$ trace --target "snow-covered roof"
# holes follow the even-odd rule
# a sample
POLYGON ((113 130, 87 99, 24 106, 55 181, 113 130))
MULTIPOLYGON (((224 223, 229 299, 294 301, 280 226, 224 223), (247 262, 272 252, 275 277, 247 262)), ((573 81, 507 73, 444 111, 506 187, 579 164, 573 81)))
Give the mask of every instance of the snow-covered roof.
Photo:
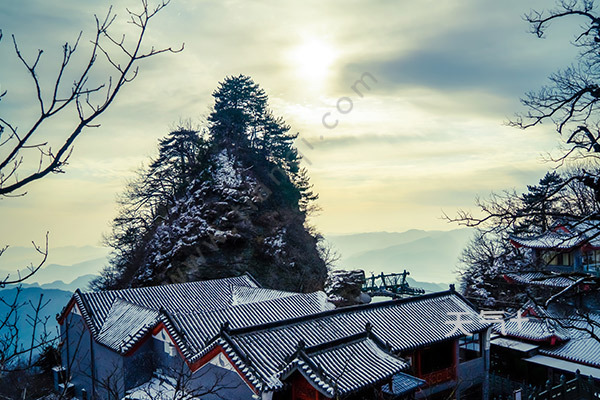
POLYGON ((253 287, 241 286, 233 286, 232 291, 232 299, 231 306, 260 302, 280 298, 296 295, 298 293, 269 289, 265 289, 253 287))
MULTIPOLYGON (((536 342, 565 341, 569 340, 569 334, 567 330, 551 319, 543 318, 538 318, 529 316, 527 321, 519 322, 514 320, 506 321, 505 324, 505 333, 509 336, 536 342)), ((501 325, 494 326, 495 332, 501 332, 501 325)))
POLYGON ((358 335, 349 337, 345 340, 326 343, 310 348, 299 348, 286 367, 282 369, 278 376, 280 380, 284 380, 295 372, 302 374, 313 386, 329 397, 340 395, 344 396, 370 386, 389 380, 396 374, 409 368, 409 364, 385 351, 373 340, 369 338, 368 331, 358 335))
MULTIPOLYGON (((170 320, 186 332, 183 339, 185 343, 184 347, 189 350, 189 355, 193 356, 205 348, 207 342, 218 334, 222 324, 227 323, 233 329, 245 327, 314 314, 334 308, 332 304, 327 301, 327 295, 323 292, 316 292, 308 294, 297 293, 269 300, 243 304, 231 307, 227 309, 213 311, 192 313, 179 313, 169 314, 170 320)), ((256 300, 259 297, 252 297, 256 300)))
MULTIPOLYGON (((491 325, 481 321, 476 310, 461 296, 454 292, 447 291, 417 297, 343 308, 297 318, 269 323, 241 329, 223 330, 212 344, 222 346, 230 358, 238 363, 237 367, 246 374, 246 378, 260 391, 276 390, 282 385, 278 378, 282 373, 282 366, 287 366, 297 352, 298 343, 303 343, 308 348, 318 348, 329 344, 347 341, 349 337, 364 334, 366 325, 372 327, 370 339, 378 343, 385 343, 391 353, 398 353, 465 335, 459 330, 455 330, 452 321, 456 321, 456 315, 451 313, 460 313, 464 329, 469 332, 477 332, 485 329, 491 325)), ((368 368, 368 364, 352 363, 348 370, 360 370, 368 368)), ((361 348, 367 352, 366 346, 373 350, 371 344, 363 343, 361 348)), ((201 357, 213 347, 209 346, 196 357, 201 357)), ((359 357, 368 357, 365 353, 359 357)), ((341 355, 341 351, 333 354, 341 355)))
MULTIPOLYGON (((600 325, 600 314, 590 313, 583 315, 572 315, 563 316, 556 312, 549 311, 536 306, 525 307, 525 309, 533 310, 533 313, 529 312, 524 321, 519 322, 515 320, 506 321, 505 326, 506 336, 533 342, 546 342, 539 347, 539 353, 548 356, 567 360, 600 368, 600 342, 597 338, 593 337, 591 332, 597 332, 600 325)), ((497 325, 493 328, 497 333, 501 333, 501 325, 497 325)))
POLYGON ((576 363, 539 354, 532 357, 525 359, 525 361, 532 363, 550 367, 556 369, 572 373, 576 373, 578 371, 583 376, 592 376, 593 378, 600 379, 600 368, 591 367, 586 365, 583 365, 576 363))
POLYGON ((500 334, 511 337, 529 341, 555 343, 569 340, 569 332, 557 322, 555 316, 547 310, 536 304, 532 301, 528 301, 523 307, 524 312, 520 310, 521 318, 516 317, 506 321, 502 324, 498 324, 494 326, 494 331, 500 334))
MULTIPOLYGON (((224 351, 238 371, 259 392, 280 390, 287 372, 297 371, 324 394, 353 392, 367 386, 389 381, 394 385, 392 378, 409 365, 394 355, 464 335, 463 331, 479 332, 492 325, 481 320, 477 310, 465 299, 453 290, 409 298, 332 310, 324 292, 306 294, 275 291, 259 288, 251 278, 243 277, 158 287, 94 293, 75 293, 70 305, 80 311, 96 340, 121 353, 129 351, 153 328, 163 325, 193 371, 208 362, 213 350, 224 351), (455 324, 460 315, 460 330, 455 324)), ((398 376, 397 390, 414 390, 421 385, 420 379, 398 376)), ((160 382, 151 381, 148 388, 160 382)), ((63 315, 69 312, 68 306, 63 315)))
POLYGON ((576 275, 571 276, 561 275, 550 272, 539 272, 518 272, 505 274, 505 277, 517 283, 523 284, 563 288, 568 287, 577 281, 582 276, 576 275))
POLYGON ((246 274, 238 277, 146 287, 83 293, 77 290, 73 297, 79 306, 92 332, 96 333, 100 331, 111 308, 116 300, 120 299, 132 304, 156 311, 163 310, 170 312, 189 312, 222 309, 232 306, 234 288, 240 286, 248 288, 260 288, 255 280, 250 276, 246 274))
POLYGON ((585 242, 586 238, 577 234, 568 233, 561 231, 556 232, 554 231, 549 231, 539 235, 525 236, 510 236, 510 240, 519 245, 525 247, 539 249, 570 249, 578 246, 585 242))
POLYGON ((116 299, 113 304, 97 337, 97 341, 105 345, 122 353, 126 352, 155 326, 160 315, 158 311, 150 309, 133 304, 121 299, 116 299))
POLYGON ((163 378, 154 376, 148 381, 132 389, 128 390, 125 396, 122 400, 195 400, 196 398, 181 390, 177 389, 177 382, 170 382, 169 378, 163 377, 163 378))
POLYGON ((567 342, 556 347, 539 349, 541 354, 585 364, 600 367, 600 341, 596 338, 592 337, 590 331, 598 332, 598 326, 600 326, 600 314, 589 313, 585 317, 573 318, 562 323, 566 326, 570 326, 567 330, 570 338, 567 342))
MULTIPOLYGON (((204 347, 204 343, 218 333, 221 323, 228 321, 233 327, 239 328, 271 321, 307 315, 330 309, 334 306, 327 302, 325 292, 317 292, 308 294, 288 292, 259 288, 256 282, 248 274, 240 277, 131 289, 86 293, 76 292, 70 303, 76 304, 96 341, 120 353, 125 353, 130 350, 156 326, 161 322, 173 327, 175 331, 185 330, 191 334, 185 336, 185 342, 178 343, 182 349, 187 350, 187 354, 190 358, 200 349, 204 347)), ((62 316, 70 310, 67 306, 62 316)))
POLYGON ((392 377, 392 387, 387 386, 383 386, 382 389, 383 392, 391 395, 398 396, 413 392, 413 391, 427 383, 423 380, 415 377, 404 373, 398 373, 392 377))
POLYGON ((578 247, 586 243, 593 247, 600 247, 600 221, 582 221, 566 222, 562 221, 555 224, 552 229, 538 235, 524 235, 526 236, 511 235, 510 238, 515 244, 529 248, 544 249, 553 249, 564 250, 578 247))
POLYGON ((526 353, 538 349, 540 346, 536 345, 523 342, 502 337, 496 337, 491 340, 491 344, 508 349, 511 349, 519 352, 526 353))

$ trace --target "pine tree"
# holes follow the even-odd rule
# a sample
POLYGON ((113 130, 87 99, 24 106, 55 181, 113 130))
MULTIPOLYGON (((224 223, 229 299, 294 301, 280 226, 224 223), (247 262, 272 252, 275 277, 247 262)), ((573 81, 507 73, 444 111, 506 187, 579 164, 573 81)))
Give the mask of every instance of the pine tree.
POLYGON ((209 117, 205 137, 192 130, 177 130, 159 142, 159 155, 129 188, 122 200, 119 217, 113 222, 113 232, 107 241, 115 250, 111 263, 95 287, 102 288, 137 286, 238 275, 248 271, 265 286, 287 290, 306 291, 322 289, 327 273, 326 265, 320 256, 319 236, 306 226, 306 214, 312 201, 316 199, 293 142, 297 135, 289 133, 290 127, 281 118, 275 117, 269 108, 267 95, 251 78, 242 75, 226 78, 214 93, 215 105, 209 117))
POLYGON ((547 174, 539 181, 538 185, 527 185, 527 192, 523 193, 522 198, 523 203, 521 213, 528 216, 518 223, 514 233, 518 234, 524 232, 530 233, 534 232, 539 233, 547 231, 554 222, 563 205, 561 199, 564 193, 560 191, 564 185, 564 179, 555 171, 545 173, 547 174))
POLYGON ((264 182, 268 182, 269 189, 273 190, 278 198, 287 199, 289 204, 300 204, 306 211, 306 205, 319 197, 313 191, 305 171, 300 166, 300 156, 292 144, 299 134, 290 134, 290 128, 281 117, 275 117, 267 104, 268 98, 265 92, 249 77, 241 75, 234 77, 227 77, 213 94, 215 101, 214 111, 209 116, 211 136, 216 148, 225 149, 243 162, 260 165, 263 172, 267 171, 267 176, 261 177, 264 182))

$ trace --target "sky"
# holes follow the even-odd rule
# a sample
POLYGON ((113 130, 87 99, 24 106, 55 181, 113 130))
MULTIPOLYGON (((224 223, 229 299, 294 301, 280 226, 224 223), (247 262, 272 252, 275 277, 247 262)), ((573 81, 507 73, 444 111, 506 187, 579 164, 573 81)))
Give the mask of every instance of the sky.
MULTIPOLYGON (((546 83, 548 74, 571 64, 576 53, 571 44, 577 23, 570 20, 553 25, 544 40, 533 36, 522 16, 531 9, 540 10, 552 5, 550 1, 496 0, 403 1, 302 1, 174 0, 150 22, 146 45, 178 47, 185 42, 185 51, 142 60, 138 78, 128 85, 98 122, 102 126, 86 130, 76 143, 65 173, 52 175, 26 187, 26 196, 0 199, 0 243, 21 246, 42 239, 49 230, 51 246, 99 245, 116 213, 116 198, 141 165, 155 154, 157 141, 183 120, 202 125, 212 106, 212 92, 226 75, 249 74, 269 95, 271 108, 298 132, 297 146, 317 192, 322 211, 310 221, 324 234, 457 228, 442 218, 444 212, 453 216, 458 209, 474 209, 475 197, 535 183, 554 165, 543 161, 545 154, 556 152, 560 139, 550 125, 523 131, 505 125, 515 112, 523 111, 518 98, 546 83), (369 87, 354 84, 361 78, 369 87)), ((64 41, 73 41, 82 29, 81 56, 90 52, 89 39, 94 30, 94 13, 105 14, 110 3, 102 0, 63 0, 57 2, 24 0, 0 3, 0 27, 5 35, 0 44, 0 88, 8 93, 0 103, 0 115, 25 131, 38 113, 34 89, 26 70, 17 62, 10 34, 14 34, 25 57, 34 57, 38 48, 43 50, 39 75, 48 90, 64 41)), ((132 35, 132 24, 127 24, 125 7, 140 8, 137 0, 117 1, 113 33, 132 35)), ((40 140, 58 144, 73 118, 57 118, 40 132, 40 140)), ((65 82, 81 67, 81 58, 76 58, 65 82)), ((102 65, 92 78, 99 79, 109 73, 102 65)))

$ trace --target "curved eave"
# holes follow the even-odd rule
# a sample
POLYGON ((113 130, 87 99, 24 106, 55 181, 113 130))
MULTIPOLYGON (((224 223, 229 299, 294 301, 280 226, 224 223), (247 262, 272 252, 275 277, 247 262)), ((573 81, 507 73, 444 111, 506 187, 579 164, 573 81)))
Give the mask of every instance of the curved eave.
POLYGON ((71 298, 71 299, 67 305, 57 317, 57 322, 61 325, 63 324, 66 318, 72 311, 74 307, 77 307, 85 324, 88 329, 92 334, 95 340, 98 334, 98 328, 94 325, 93 320, 83 298, 79 289, 77 289, 71 298))

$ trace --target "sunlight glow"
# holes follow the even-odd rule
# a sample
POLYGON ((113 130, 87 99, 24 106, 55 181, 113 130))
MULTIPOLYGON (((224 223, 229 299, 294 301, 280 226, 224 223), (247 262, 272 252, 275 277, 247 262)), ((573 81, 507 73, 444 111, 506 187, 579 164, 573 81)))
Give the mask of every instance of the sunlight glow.
POLYGON ((318 38, 307 38, 297 47, 292 50, 292 62, 297 69, 298 74, 307 79, 318 81, 323 80, 328 74, 331 66, 336 58, 336 51, 331 45, 318 38))

